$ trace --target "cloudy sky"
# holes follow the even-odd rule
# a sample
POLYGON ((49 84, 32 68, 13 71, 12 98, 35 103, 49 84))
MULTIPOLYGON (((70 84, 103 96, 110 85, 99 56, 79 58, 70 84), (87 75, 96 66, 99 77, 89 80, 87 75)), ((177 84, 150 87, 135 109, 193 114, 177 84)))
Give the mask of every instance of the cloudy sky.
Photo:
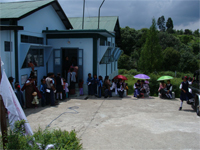
MULTIPOLYGON (((188 29, 195 30, 200 27, 200 4, 199 0, 105 0, 105 1, 101 9, 101 16, 119 16, 120 26, 123 27, 128 26, 136 29, 147 28, 151 27, 152 18, 155 17, 156 21, 160 16, 164 15, 166 22, 169 16, 173 21, 175 29, 188 29)), ((82 17, 83 9, 83 0, 58 0, 63 9, 68 17, 82 17)), ((98 15, 98 9, 100 5, 103 0, 85 0, 86 2, 85 12, 85 16, 90 17, 98 15)), ((17 1, 21 1, 19 0, 0 0, 0 2, 17 1)))

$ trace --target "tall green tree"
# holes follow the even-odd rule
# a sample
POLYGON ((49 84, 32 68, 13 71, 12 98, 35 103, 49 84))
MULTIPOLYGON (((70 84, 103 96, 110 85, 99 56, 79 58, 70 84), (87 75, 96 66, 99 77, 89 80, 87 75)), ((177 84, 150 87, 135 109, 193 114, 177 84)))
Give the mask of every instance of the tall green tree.
POLYGON ((169 33, 173 33, 173 29, 174 25, 173 27, 173 22, 171 18, 169 17, 166 23, 167 31, 169 33))
POLYGON ((196 30, 195 30, 193 34, 195 35, 193 36, 199 37, 199 29, 198 29, 196 30))
POLYGON ((158 28, 159 26, 160 31, 165 32, 165 18, 166 17, 162 16, 158 18, 157 22, 158 28))
POLYGON ((192 35, 192 31, 188 29, 185 29, 185 30, 184 34, 191 35, 192 35))
POLYGON ((177 69, 177 64, 179 63, 181 55, 180 55, 179 51, 178 51, 171 47, 167 47, 162 53, 163 53, 163 69, 166 70, 176 71, 177 69))
POLYGON ((157 36, 156 22, 154 17, 152 20, 152 25, 149 30, 147 34, 147 35, 146 41, 142 49, 139 61, 139 69, 143 71, 144 72, 148 72, 159 71, 161 69, 162 59, 161 47, 159 43, 158 34, 157 36))

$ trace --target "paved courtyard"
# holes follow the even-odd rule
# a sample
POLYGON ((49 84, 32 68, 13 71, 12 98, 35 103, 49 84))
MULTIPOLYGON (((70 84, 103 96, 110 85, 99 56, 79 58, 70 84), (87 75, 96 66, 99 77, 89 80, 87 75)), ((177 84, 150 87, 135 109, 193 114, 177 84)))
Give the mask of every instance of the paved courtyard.
POLYGON ((48 107, 33 109, 26 109, 25 111, 28 120, 33 130, 36 130, 39 126, 44 129, 48 125, 52 128, 60 128, 63 130, 76 130, 79 138, 83 144, 83 148, 87 150, 94 150, 105 149, 109 150, 148 149, 200 149, 200 119, 192 109, 191 106, 184 103, 182 111, 178 111, 180 100, 162 100, 156 97, 149 99, 137 99, 130 96, 122 99, 118 98, 98 99, 93 97, 87 100, 77 99, 72 99, 68 101, 61 102, 57 107, 48 107))

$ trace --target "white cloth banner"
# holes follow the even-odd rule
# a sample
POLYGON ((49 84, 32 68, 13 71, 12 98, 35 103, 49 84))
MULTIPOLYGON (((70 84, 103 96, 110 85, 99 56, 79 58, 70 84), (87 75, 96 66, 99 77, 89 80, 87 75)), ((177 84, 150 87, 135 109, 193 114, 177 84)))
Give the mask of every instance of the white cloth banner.
POLYGON ((33 135, 32 129, 31 128, 28 122, 23 110, 22 109, 20 104, 12 88, 4 71, 2 71, 2 79, 0 85, 0 95, 2 96, 5 107, 7 109, 9 122, 12 130, 14 127, 15 120, 16 121, 23 120, 23 119, 28 123, 25 123, 26 136, 27 135, 33 135))

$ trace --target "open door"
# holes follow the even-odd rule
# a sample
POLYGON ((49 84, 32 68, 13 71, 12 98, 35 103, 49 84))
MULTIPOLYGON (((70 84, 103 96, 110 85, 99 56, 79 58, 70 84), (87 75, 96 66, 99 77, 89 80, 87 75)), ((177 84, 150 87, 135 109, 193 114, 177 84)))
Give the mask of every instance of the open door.
POLYGON ((62 56, 61 58, 62 54, 62 51, 59 49, 54 49, 54 58, 53 56, 54 60, 54 72, 56 76, 58 74, 56 73, 61 73, 62 75, 62 62, 61 64, 62 60, 62 56))
POLYGON ((83 81, 83 49, 78 49, 77 57, 78 59, 77 58, 78 62, 78 77, 79 81, 81 78, 83 81))

